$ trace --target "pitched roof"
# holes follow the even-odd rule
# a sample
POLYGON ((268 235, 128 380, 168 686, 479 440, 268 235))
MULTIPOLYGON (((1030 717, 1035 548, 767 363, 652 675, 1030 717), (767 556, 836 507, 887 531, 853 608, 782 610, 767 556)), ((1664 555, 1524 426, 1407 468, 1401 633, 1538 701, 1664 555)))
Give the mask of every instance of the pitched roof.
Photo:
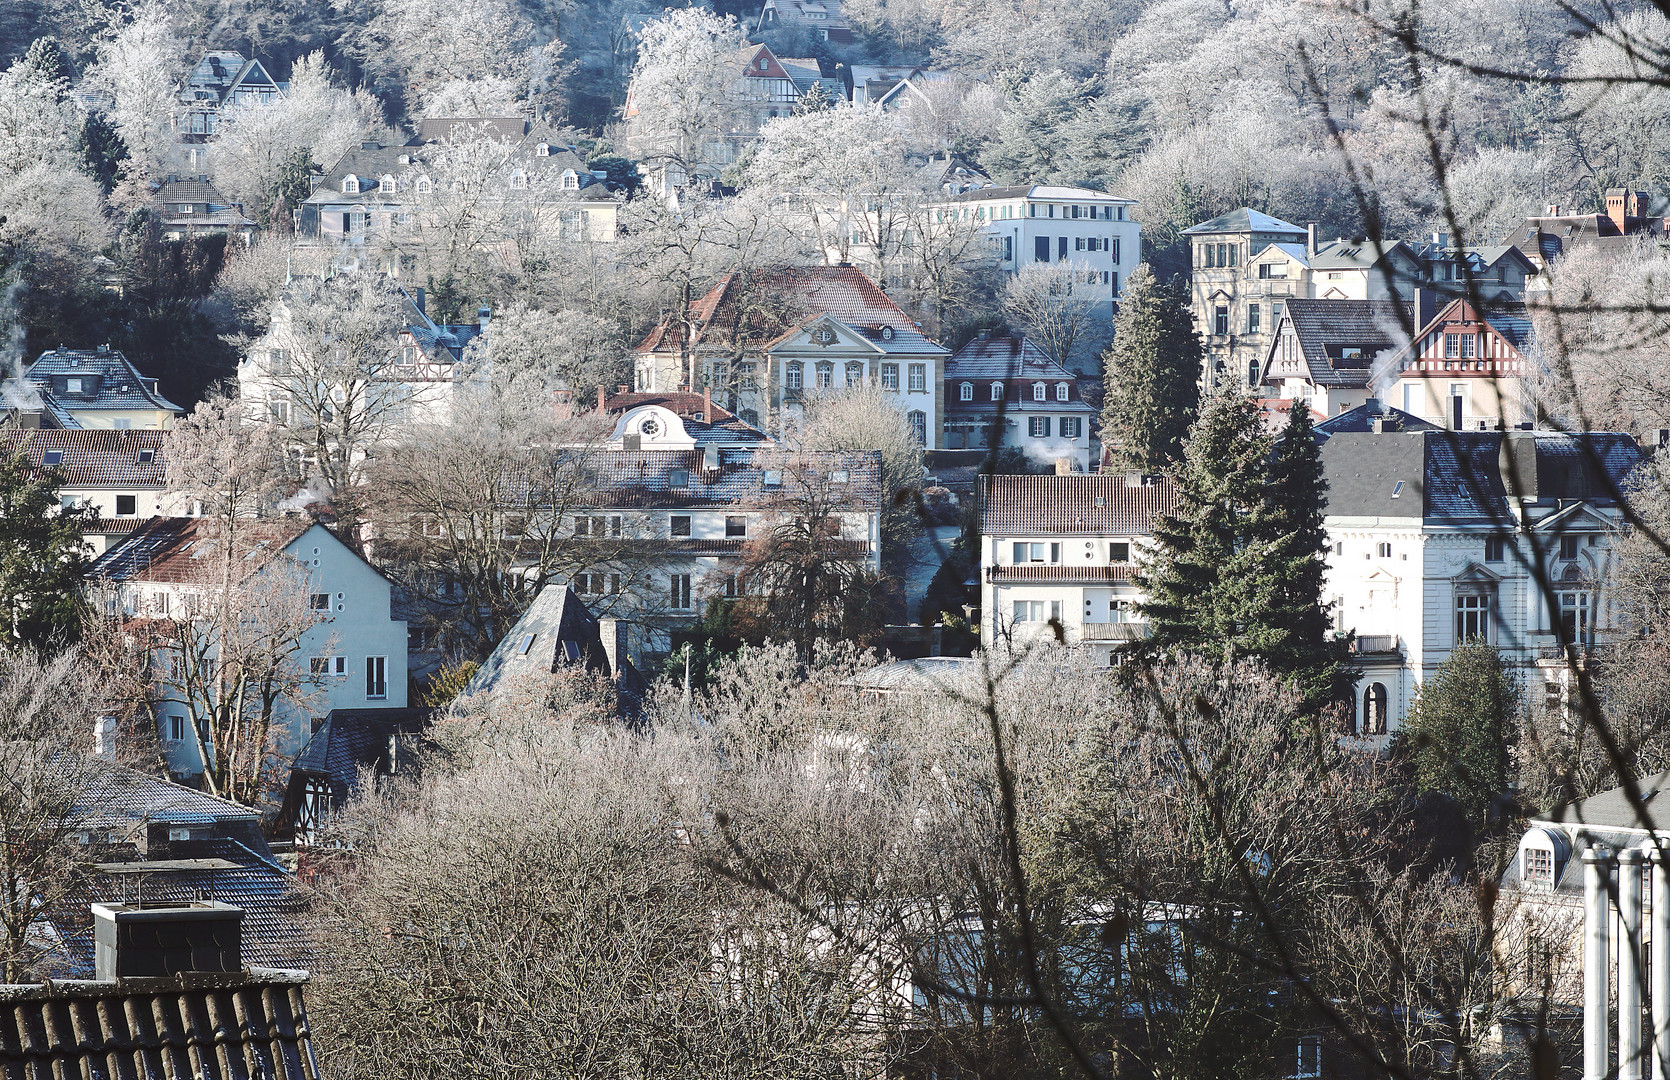
POLYGON ((1414 415, 1372 399, 1363 404, 1317 422, 1313 428, 1318 444, 1339 433, 1369 433, 1374 431, 1374 423, 1378 420, 1382 425, 1382 432, 1407 432, 1440 430, 1439 426, 1414 415))
POLYGON ((1134 205, 1135 200, 1092 189, 1070 186, 1033 184, 1029 185, 1009 185, 972 188, 948 197, 948 201, 983 201, 1026 198, 1045 200, 1122 203, 1134 205))
POLYGON ((1643 819, 1629 800, 1624 787, 1619 786, 1583 799, 1557 807, 1539 819, 1564 824, 1589 826, 1600 829, 1670 831, 1670 772, 1642 778, 1637 784, 1637 789, 1647 812, 1647 818, 1643 819))
POLYGON ((602 651, 598 621, 568 585, 550 584, 543 588, 520 618, 472 677, 460 697, 491 691, 507 679, 531 673, 549 673, 569 664, 582 664, 586 670, 607 669, 607 661, 602 651))
POLYGON ((1130 484, 1123 474, 1089 475, 996 475, 983 477, 980 486, 982 529, 987 536, 1074 535, 1147 535, 1154 515, 1172 512, 1181 497, 1175 484, 1167 478, 1154 478, 1148 483, 1130 484))
POLYGON ((202 1080, 243 1080, 256 1075, 268 1080, 315 1080, 319 1072, 303 1001, 306 972, 254 967, 238 975, 186 975, 167 980, 128 980, 124 982, 60 981, 42 985, 0 986, 0 1079, 39 1080, 49 1076, 192 1077, 202 1080))
POLYGON ((34 430, 0 429, 0 455, 23 453, 33 471, 45 470, 44 457, 48 451, 56 451, 61 459, 56 467, 66 488, 107 488, 162 489, 165 478, 166 456, 162 449, 168 433, 155 430, 76 429, 72 430, 44 429, 34 430), (150 461, 140 460, 147 454, 150 461))
MULTIPOLYGON (((748 288, 781 298, 790 313, 786 323, 774 323, 773 328, 789 327, 760 348, 769 348, 823 317, 831 317, 859 332, 883 352, 918 355, 949 352, 926 336, 914 321, 858 268, 850 266, 787 267, 747 284, 748 288), (892 338, 884 337, 883 328, 891 328, 892 338)), ((717 345, 739 320, 731 318, 741 302, 745 284, 737 274, 725 274, 691 309, 690 316, 697 328, 698 349, 711 337, 717 345)), ((676 348, 669 315, 636 348, 642 352, 676 348)))
POLYGON ((426 707, 400 708, 335 709, 328 713, 320 727, 297 754, 292 763, 292 787, 297 774, 326 779, 338 804, 346 801, 359 791, 361 769, 387 767, 390 736, 419 734, 428 726, 434 711, 426 707))
POLYGON ((1286 232, 1302 237, 1308 235, 1307 229, 1247 207, 1243 207, 1181 231, 1183 235, 1201 235, 1227 233, 1286 232))
POLYGON ((144 377, 120 351, 102 347, 95 350, 55 349, 44 353, 22 373, 27 390, 40 398, 66 428, 79 428, 69 411, 138 410, 165 410, 180 414, 185 410, 158 394, 155 380, 144 377), (83 393, 75 394, 59 387, 65 379, 81 378, 83 393))
POLYGON ((77 819, 88 824, 113 824, 139 821, 202 822, 257 821, 259 813, 248 807, 128 768, 107 765, 90 772, 80 792, 76 814, 77 819))
MULTIPOLYGON (((1377 357, 1403 344, 1402 328, 1414 318, 1412 304, 1395 300, 1340 300, 1293 298, 1286 302, 1284 321, 1290 325, 1299 344, 1310 380, 1316 385, 1350 387, 1366 385, 1377 357)), ((1279 327, 1267 351, 1265 370, 1268 379, 1280 349, 1279 327)))
POLYGON ((860 513, 879 513, 885 495, 881 488, 880 451, 807 451, 788 454, 775 448, 718 448, 720 470, 710 473, 703 469, 704 450, 599 451, 588 456, 586 465, 598 474, 590 499, 593 508, 637 508, 700 509, 705 508, 768 509, 782 507, 793 485, 767 485, 770 472, 782 473, 787 464, 828 485, 839 509, 860 513), (674 470, 685 473, 683 486, 672 485, 674 470), (846 479, 837 483, 833 477, 844 472, 846 479))
POLYGON ((645 405, 661 406, 679 417, 687 432, 701 447, 711 443, 737 445, 762 445, 773 442, 768 435, 743 421, 706 395, 675 391, 663 393, 637 392, 616 393, 606 397, 603 411, 610 415, 618 415, 645 405))
POLYGON ((465 117, 423 118, 418 121, 415 139, 417 143, 438 142, 457 137, 473 138, 484 135, 499 141, 512 142, 521 140, 528 132, 528 122, 521 116, 506 117, 465 117))
POLYGON ((1009 379, 1038 378, 1076 382, 1077 376, 1053 360, 1031 341, 1022 335, 1002 331, 978 335, 967 343, 946 361, 945 376, 948 381, 955 379, 1009 379))
POLYGON ((1414 262, 1417 255, 1401 241, 1380 242, 1369 240, 1337 240, 1332 242, 1318 243, 1315 255, 1310 257, 1309 264, 1313 269, 1324 270, 1368 269, 1377 265, 1401 249, 1414 262))
MULTIPOLYGON (((87 570, 89 581, 203 584, 219 579, 218 559, 218 542, 210 530, 213 523, 205 518, 155 517, 98 557, 87 570)), ((272 521, 240 521, 238 543, 244 550, 239 560, 240 578, 255 572, 315 525, 311 519, 295 518, 272 521)))
POLYGON ((203 179, 191 178, 169 180, 160 186, 153 194, 153 201, 163 203, 203 203, 222 207, 231 205, 222 193, 211 183, 203 179))

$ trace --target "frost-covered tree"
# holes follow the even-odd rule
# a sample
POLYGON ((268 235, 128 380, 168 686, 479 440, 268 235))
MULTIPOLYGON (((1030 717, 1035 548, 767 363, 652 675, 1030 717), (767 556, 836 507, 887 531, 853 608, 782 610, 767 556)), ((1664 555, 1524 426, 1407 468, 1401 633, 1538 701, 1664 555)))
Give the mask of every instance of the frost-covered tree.
POLYGON ((166 0, 142 0, 113 21, 105 39, 99 44, 96 63, 88 73, 88 82, 110 95, 112 119, 131 156, 130 167, 145 175, 163 171, 173 144, 172 127, 179 81, 187 62, 185 43, 170 26, 170 12, 166 0))
POLYGON ((520 115, 529 105, 551 104, 562 79, 561 45, 552 41, 555 11, 540 12, 546 18, 536 24, 526 9, 537 11, 547 4, 519 4, 511 0, 380 0, 352 45, 374 81, 387 90, 401 92, 412 115, 455 116, 520 115))
POLYGON ((36 163, 49 162, 63 167, 73 156, 83 117, 70 99, 63 55, 54 38, 41 38, 32 43, 26 56, 16 62, 0 76, 0 173, 14 174, 36 163))
POLYGON ((745 40, 733 17, 721 18, 701 8, 676 9, 645 25, 641 33, 626 106, 626 136, 633 153, 653 173, 680 179, 716 162, 724 137, 736 127, 741 108, 738 85, 741 74, 739 55, 745 40))

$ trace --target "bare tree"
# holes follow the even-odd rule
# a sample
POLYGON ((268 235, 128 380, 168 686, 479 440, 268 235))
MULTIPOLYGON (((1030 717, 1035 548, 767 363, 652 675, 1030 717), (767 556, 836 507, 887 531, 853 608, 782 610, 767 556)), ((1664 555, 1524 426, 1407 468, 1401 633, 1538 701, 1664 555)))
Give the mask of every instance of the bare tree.
POLYGON ((839 390, 814 391, 805 396, 798 434, 792 441, 799 449, 810 451, 880 451, 882 496, 884 500, 882 531, 884 557, 896 553, 899 546, 908 544, 920 527, 918 500, 925 474, 922 447, 903 412, 893 404, 892 395, 873 385, 839 390))
POLYGON ((1003 300, 1005 312, 1011 320, 1048 355, 1058 363, 1069 366, 1086 345, 1099 344, 1097 339, 1106 332, 1102 287, 1089 280, 1099 274, 1078 263, 1060 261, 1052 263, 1028 263, 1009 281, 1003 300))

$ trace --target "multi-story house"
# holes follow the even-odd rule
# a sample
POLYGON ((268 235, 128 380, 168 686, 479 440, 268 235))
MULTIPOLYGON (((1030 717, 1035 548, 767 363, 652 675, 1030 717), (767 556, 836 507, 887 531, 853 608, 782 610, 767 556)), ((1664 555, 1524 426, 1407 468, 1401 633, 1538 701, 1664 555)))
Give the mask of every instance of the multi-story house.
POLYGON ((789 452, 773 447, 732 447, 713 440, 690 448, 656 449, 657 443, 679 445, 685 439, 661 430, 646 431, 644 421, 664 422, 672 413, 650 405, 623 415, 620 426, 636 432, 641 449, 601 450, 589 454, 587 505, 574 508, 566 525, 574 536, 614 540, 620 553, 573 574, 568 584, 597 614, 618 620, 626 642, 620 650, 639 660, 665 655, 676 644, 676 635, 693 628, 712 600, 745 596, 744 563, 749 542, 760 540, 785 521, 819 515, 833 531, 825 540, 825 551, 877 572, 880 566, 880 519, 883 503, 879 451, 789 452))
POLYGON ((932 207, 933 221, 944 223, 976 223, 987 237, 999 269, 1013 275, 1029 263, 1069 262, 1081 269, 1080 279, 1105 306, 1108 315, 1130 274, 1142 260, 1140 224, 1131 217, 1136 201, 1085 188, 1037 184, 1012 186, 976 186, 950 194, 932 207))
POLYGON ((775 31, 797 31, 834 44, 849 44, 852 40, 851 24, 843 13, 840 0, 765 0, 754 31, 756 36, 775 31))
MULTIPOLYGON (((460 384, 477 374, 476 368, 463 362, 471 344, 487 336, 490 324, 490 309, 478 308, 476 324, 438 324, 427 315, 425 289, 400 290, 406 323, 390 341, 385 355, 364 360, 363 378, 356 378, 359 414, 373 442, 385 427, 415 423, 445 424, 450 417, 454 393, 460 384)), ((306 414, 308 402, 318 408, 321 381, 345 381, 331 372, 329 363, 319 364, 297 357, 288 296, 278 301, 265 334, 250 346, 238 366, 239 399, 248 420, 300 427, 316 419, 306 414)))
MULTIPOLYGON (((298 635, 294 658, 302 690, 279 701, 275 708, 275 751, 292 756, 312 732, 312 720, 340 708, 405 708, 407 701, 407 625, 391 616, 391 582, 328 530, 308 519, 239 523, 249 551, 236 559, 235 587, 278 594, 297 586, 292 573, 302 574, 308 608, 316 620, 298 635)), ((223 588, 224 569, 205 519, 155 517, 110 548, 91 565, 87 574, 94 601, 112 616, 136 620, 194 620, 213 610, 215 590, 223 588)), ((177 668, 159 655, 156 674, 156 713, 164 753, 175 775, 194 776, 204 769, 191 730, 192 719, 205 707, 181 686, 177 668)), ((210 661, 222 644, 211 628, 210 661)))
POLYGON ((245 58, 240 53, 229 51, 210 51, 205 54, 191 72, 180 92, 174 123, 177 133, 187 141, 202 142, 218 133, 224 109, 271 104, 288 93, 288 84, 275 81, 259 60, 245 58))
POLYGON ((944 421, 944 367, 949 351, 936 343, 865 274, 852 266, 790 268, 755 280, 728 273, 681 318, 676 312, 661 322, 636 349, 636 390, 656 393, 701 386, 745 423, 776 437, 800 414, 806 394, 861 385, 879 386, 905 416, 926 449, 938 449, 944 421))
POLYGON ((945 362, 945 402, 944 449, 1013 447, 1040 464, 1051 465, 1065 460, 1073 472, 1088 472, 1092 459, 1090 427, 1096 411, 1081 398, 1077 375, 1054 361, 1021 334, 983 331, 945 362))
POLYGON ((195 177, 171 177, 152 194, 152 203, 161 220, 163 237, 170 240, 213 234, 230 234, 250 243, 258 224, 244 215, 241 204, 231 202, 209 181, 195 177))
POLYGON ((1502 244, 1515 246, 1535 269, 1535 275, 1527 288, 1534 293, 1545 292, 1549 286, 1547 271, 1553 261, 1575 251, 1586 249, 1620 254, 1642 239, 1652 240, 1670 234, 1670 199, 1647 191, 1609 189, 1605 194, 1604 213, 1573 214, 1558 205, 1548 205, 1543 215, 1529 218, 1501 239, 1502 244))
POLYGON ((618 203, 602 178, 569 146, 527 138, 526 123, 519 118, 469 118, 443 121, 424 120, 412 142, 394 147, 369 140, 345 152, 296 212, 299 244, 332 248, 342 269, 373 269, 399 278, 420 280, 429 246, 463 228, 473 241, 496 242, 496 233, 538 218, 572 239, 606 242, 616 239, 618 203))
POLYGON ((1173 512, 1180 498, 1176 487, 1168 478, 1100 473, 1096 475, 994 475, 981 478, 981 642, 1020 644, 1054 639, 1057 624, 1066 643, 1085 646, 1111 663, 1122 644, 1146 636, 1146 623, 1135 610, 1142 599, 1135 581, 1139 554, 1153 545, 1153 517, 1173 512))
POLYGON ((1422 289, 1412 301, 1289 299, 1263 359, 1259 385, 1279 387, 1283 399, 1303 398, 1315 412, 1327 417, 1361 406, 1371 398, 1393 402, 1405 412, 1452 429, 1503 429, 1531 420, 1530 383, 1535 374, 1525 356, 1533 330, 1523 302, 1505 301, 1480 309, 1464 299, 1454 299, 1422 289))
POLYGON ((84 508, 94 515, 85 520, 82 534, 93 556, 98 556, 153 515, 183 512, 186 501, 165 496, 166 433, 153 430, 28 430, 0 429, 0 456, 23 456, 34 476, 53 471, 60 479, 60 499, 63 509, 84 508))
POLYGON ((842 69, 843 81, 848 87, 846 97, 855 106, 877 105, 884 109, 893 109, 913 100, 925 106, 928 100, 921 89, 928 83, 946 76, 919 66, 909 65, 883 66, 854 64, 842 69))
POLYGON ((1519 252, 1507 246, 1456 248, 1441 232, 1424 241, 1317 240, 1315 225, 1303 227, 1245 208, 1183 230, 1191 245, 1191 293, 1196 322, 1206 354, 1204 382, 1208 389, 1230 384, 1256 393, 1270 343, 1291 299, 1378 301, 1412 300, 1421 288, 1448 297, 1467 295, 1491 303, 1523 300, 1526 278, 1534 269, 1519 252))
POLYGON ((167 430, 184 411, 159 393, 157 380, 143 376, 121 352, 102 346, 94 350, 55 349, 44 353, 20 375, 4 380, 4 412, 0 412, 0 425, 30 428, 145 430, 167 430))
POLYGON ((1398 727, 1419 687, 1460 643, 1477 638, 1497 648, 1517 677, 1534 707, 1565 700, 1568 673, 1562 641, 1585 649, 1606 639, 1614 625, 1608 585, 1613 565, 1612 545, 1624 522, 1616 494, 1643 455, 1631 436, 1609 433, 1573 434, 1525 431, 1394 431, 1402 417, 1375 403, 1317 425, 1327 492, 1328 588, 1337 630, 1355 633, 1360 676, 1355 687, 1354 731, 1377 739, 1398 727), (1547 595, 1532 574, 1536 551, 1546 562, 1553 595, 1547 595), (1375 414, 1380 430, 1363 431, 1358 412, 1375 414))

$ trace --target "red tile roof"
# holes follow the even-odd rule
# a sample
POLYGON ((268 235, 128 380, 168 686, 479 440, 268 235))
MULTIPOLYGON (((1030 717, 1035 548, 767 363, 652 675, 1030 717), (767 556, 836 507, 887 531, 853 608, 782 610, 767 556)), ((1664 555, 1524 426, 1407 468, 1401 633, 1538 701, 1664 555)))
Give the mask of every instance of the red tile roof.
POLYGON ((22 452, 36 472, 47 468, 43 463, 45 452, 58 451, 63 455, 59 468, 65 488, 108 488, 161 489, 164 483, 165 456, 161 448, 168 433, 154 430, 72 430, 56 429, 24 430, 0 430, 0 453, 9 456, 22 452), (152 461, 141 463, 140 451, 150 451, 152 461))
POLYGON ((982 531, 988 536, 999 537, 1046 535, 1149 535, 1153 516, 1173 512, 1181 497, 1173 481, 1156 477, 1151 483, 1128 485, 1124 474, 1074 475, 998 475, 981 478, 982 531))

